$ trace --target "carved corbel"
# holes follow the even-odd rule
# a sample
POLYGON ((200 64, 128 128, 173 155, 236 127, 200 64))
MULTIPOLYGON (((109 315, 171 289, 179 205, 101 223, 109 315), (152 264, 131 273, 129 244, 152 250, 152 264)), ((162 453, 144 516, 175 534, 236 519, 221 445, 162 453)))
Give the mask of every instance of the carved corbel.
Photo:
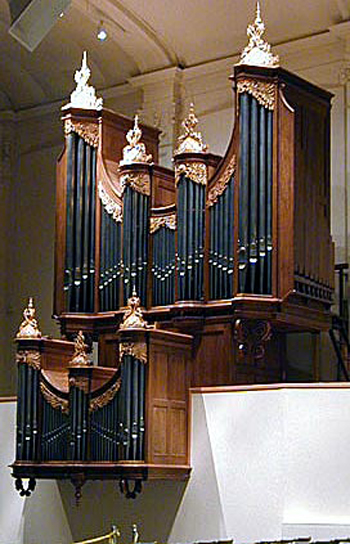
POLYGON ((238 349, 238 356, 246 363, 250 365, 254 365, 260 362, 265 357, 265 346, 272 336, 271 325, 268 321, 248 319, 237 319, 234 326, 235 328, 234 334, 238 349))
POLYGON ((135 479, 134 481, 134 485, 132 489, 130 488, 129 481, 130 480, 126 479, 121 478, 119 484, 120 490, 123 495, 128 499, 135 499, 137 496, 137 494, 140 494, 142 490, 142 480, 140 479, 135 479))

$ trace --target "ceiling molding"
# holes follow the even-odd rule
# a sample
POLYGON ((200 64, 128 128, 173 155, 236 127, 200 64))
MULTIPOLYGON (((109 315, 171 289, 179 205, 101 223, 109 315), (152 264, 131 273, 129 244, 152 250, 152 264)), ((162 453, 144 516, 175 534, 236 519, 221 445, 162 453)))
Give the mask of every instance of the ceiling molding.
POLYGON ((138 16, 119 0, 90 0, 88 4, 83 0, 74 0, 73 4, 97 25, 102 20, 107 26, 110 25, 111 32, 109 37, 115 40, 118 44, 134 61, 138 65, 140 72, 145 72, 166 66, 176 65, 179 64, 179 60, 175 52, 157 32, 147 23, 138 16))
POLYGON ((336 0, 336 4, 338 9, 341 16, 344 21, 350 18, 350 8, 348 0, 336 0))

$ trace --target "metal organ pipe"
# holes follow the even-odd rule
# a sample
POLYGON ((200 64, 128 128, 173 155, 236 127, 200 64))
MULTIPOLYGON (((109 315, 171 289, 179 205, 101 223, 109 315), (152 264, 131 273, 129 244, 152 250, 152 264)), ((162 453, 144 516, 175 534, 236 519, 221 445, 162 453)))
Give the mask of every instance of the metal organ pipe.
POLYGON ((85 312, 93 311, 94 303, 95 243, 95 194, 96 162, 96 151, 94 147, 85 142, 83 138, 73 132, 67 135, 67 186, 66 209, 66 236, 65 259, 65 275, 64 288, 66 295, 66 307, 68 311, 85 312))
POLYGON ((224 176, 228 178, 223 185, 220 180, 221 189, 217 190, 214 198, 209 197, 207 204, 209 208, 209 297, 214 300, 231 298, 233 295, 233 279, 234 249, 233 241, 234 239, 234 173, 230 174, 224 172, 224 176))
POLYGON ((273 140, 273 112, 264 105, 259 103, 258 99, 245 92, 240 95, 240 169, 239 196, 239 291, 243 293, 271 294, 272 290, 272 162, 273 140))

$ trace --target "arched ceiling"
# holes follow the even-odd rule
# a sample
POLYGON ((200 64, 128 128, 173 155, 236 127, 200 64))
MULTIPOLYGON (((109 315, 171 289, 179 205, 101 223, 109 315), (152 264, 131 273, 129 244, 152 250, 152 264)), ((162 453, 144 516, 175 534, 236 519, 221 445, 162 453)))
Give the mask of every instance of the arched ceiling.
MULTIPOLYGON (((92 84, 98 89, 105 89, 126 82, 130 77, 173 66, 188 67, 236 54, 246 45, 246 26, 254 17, 256 0, 161 0, 73 0, 64 17, 60 18, 32 54, 8 34, 10 19, 8 0, 0 0, 0 36, 1 44, 0 67, 0 110, 11 109, 16 111, 58 100, 67 100, 75 85, 73 79, 75 70, 79 68, 83 49, 89 51, 89 63, 92 73, 92 84), (96 29, 102 19, 108 31, 108 39, 101 43, 96 40, 96 29)), ((325 32, 333 25, 350 18, 350 0, 261 0, 262 13, 267 27, 267 37, 270 43, 277 44, 302 37, 325 32)))

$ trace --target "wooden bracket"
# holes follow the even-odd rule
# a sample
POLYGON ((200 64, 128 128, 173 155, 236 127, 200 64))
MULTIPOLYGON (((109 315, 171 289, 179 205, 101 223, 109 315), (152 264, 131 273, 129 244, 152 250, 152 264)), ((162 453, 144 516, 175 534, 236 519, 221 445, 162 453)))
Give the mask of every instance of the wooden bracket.
POLYGON ((15 481, 15 487, 17 491, 18 491, 20 496, 24 497, 28 497, 31 496, 31 495, 34 490, 36 486, 36 482, 35 478, 31 477, 29 479, 27 487, 25 488, 23 484, 23 480, 21 477, 17 477, 15 481))
POLYGON ((123 495, 128 499, 135 499, 137 495, 141 493, 142 489, 142 480, 140 479, 135 479, 134 481, 134 485, 133 489, 130 489, 129 482, 129 481, 130 480, 121 478, 119 484, 120 490, 123 495))

